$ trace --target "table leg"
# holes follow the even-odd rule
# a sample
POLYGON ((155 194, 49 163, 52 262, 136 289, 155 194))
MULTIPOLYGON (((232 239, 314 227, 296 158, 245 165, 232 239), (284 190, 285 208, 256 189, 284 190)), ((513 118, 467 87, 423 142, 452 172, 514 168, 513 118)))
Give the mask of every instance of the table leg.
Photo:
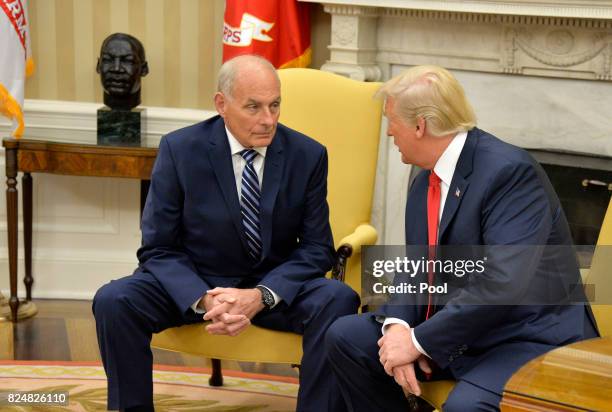
POLYGON ((31 301, 32 297, 31 294, 33 281, 32 272, 32 178, 30 173, 24 172, 22 179, 23 218, 24 255, 25 263, 25 274, 24 283, 26 287, 26 297, 27 301, 31 301))
POLYGON ((17 245, 18 241, 17 224, 18 193, 17 186, 17 149, 5 148, 5 153, 7 185, 6 193, 7 209, 7 224, 9 265, 10 291, 9 305, 11 309, 11 316, 14 323, 16 324, 19 305, 19 301, 17 295, 17 245))

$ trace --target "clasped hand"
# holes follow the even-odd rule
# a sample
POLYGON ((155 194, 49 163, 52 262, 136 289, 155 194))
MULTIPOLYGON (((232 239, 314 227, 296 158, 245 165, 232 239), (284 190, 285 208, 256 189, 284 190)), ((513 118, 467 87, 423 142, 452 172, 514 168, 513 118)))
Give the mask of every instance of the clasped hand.
POLYGON ((424 373, 429 374, 432 372, 431 368, 426 357, 417 350, 413 343, 410 329, 400 324, 393 324, 388 326, 383 337, 377 342, 380 348, 379 353, 379 359, 387 374, 394 377, 395 381, 406 391, 418 396, 421 394, 421 389, 415 374, 415 362, 424 373))
POLYGON ((257 289, 222 288, 218 287, 206 292, 208 293, 202 298, 206 313, 203 318, 206 321, 210 320, 212 322, 204 328, 211 334, 236 336, 247 328, 250 324, 251 319, 260 311, 264 308, 262 301, 261 292, 257 289))

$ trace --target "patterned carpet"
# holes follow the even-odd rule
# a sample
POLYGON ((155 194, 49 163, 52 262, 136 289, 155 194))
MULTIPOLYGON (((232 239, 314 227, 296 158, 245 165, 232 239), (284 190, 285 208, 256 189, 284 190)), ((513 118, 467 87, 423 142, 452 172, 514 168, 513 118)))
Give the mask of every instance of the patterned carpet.
MULTIPOLYGON (((208 387, 209 369, 199 368, 156 365, 154 369, 154 399, 156 411, 161 412, 171 411, 238 412, 280 412, 296 410, 297 379, 230 371, 224 371, 224 386, 219 388, 208 387)), ((106 411, 106 383, 104 371, 99 363, 85 362, 4 361, 0 361, 0 411, 106 411), (7 394, 15 391, 35 391, 40 392, 69 391, 69 404, 65 406, 43 406, 33 407, 13 404, 9 405, 6 400, 7 394)))

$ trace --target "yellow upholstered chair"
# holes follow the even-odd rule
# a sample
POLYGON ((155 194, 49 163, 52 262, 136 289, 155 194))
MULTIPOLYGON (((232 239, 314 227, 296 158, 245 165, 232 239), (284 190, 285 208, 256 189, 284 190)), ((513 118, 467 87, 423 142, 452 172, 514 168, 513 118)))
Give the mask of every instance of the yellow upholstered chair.
POLYGON ((420 397, 428 403, 439 411, 442 411, 442 406, 448 397, 448 396, 454 387, 456 382, 453 380, 441 380, 439 381, 423 382, 419 383, 421 384, 422 393, 420 397))
MULTIPOLYGON (((377 237, 375 229, 368 224, 371 211, 382 110, 382 103, 372 98, 380 84, 359 82, 326 72, 308 69, 287 69, 279 71, 282 87, 281 122, 286 125, 312 137, 327 147, 329 159, 328 192, 331 225, 338 252, 338 261, 332 272, 335 277, 345 280, 360 294, 360 251, 362 245, 375 244, 377 237)), ((222 385, 220 359, 243 361, 299 364, 302 356, 301 336, 292 333, 272 331, 252 326, 237 337, 215 336, 207 334, 201 324, 169 329, 153 336, 152 346, 163 349, 199 355, 213 359, 213 374, 210 385, 222 385)))
POLYGON ((585 278, 585 284, 593 286, 593 290, 595 294, 595 301, 592 308, 601 336, 612 336, 612 305, 602 303, 609 303, 612 296, 612 197, 611 199, 599 234, 597 245, 592 261, 591 267, 585 278))
MULTIPOLYGON (((595 295, 595 303, 592 308, 601 336, 612 336, 612 305, 603 303, 609 303, 612 295, 612 199, 611 199, 601 228, 592 262, 591 267, 584 276, 584 281, 585 285, 592 285, 595 295)), ((439 410, 453 388, 455 383, 454 381, 446 380, 447 381, 426 382, 422 383, 422 388, 423 392, 421 397, 439 410)))

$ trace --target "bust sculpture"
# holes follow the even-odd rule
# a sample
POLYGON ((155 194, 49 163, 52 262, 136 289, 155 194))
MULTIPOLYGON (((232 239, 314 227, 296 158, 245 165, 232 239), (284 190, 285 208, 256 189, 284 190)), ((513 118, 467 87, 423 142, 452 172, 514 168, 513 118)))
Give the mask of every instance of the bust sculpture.
POLYGON ((130 110, 141 103, 141 77, 146 76, 149 71, 145 55, 144 47, 140 41, 131 35, 122 33, 114 33, 107 37, 102 44, 96 70, 100 75, 104 93, 104 104, 113 110, 130 110))
POLYGON ((110 35, 103 41, 97 63, 96 70, 100 75, 101 81, 104 91, 104 107, 98 110, 97 115, 98 126, 97 131, 97 138, 98 144, 106 145, 137 146, 141 144, 141 137, 144 132, 144 109, 136 108, 141 102, 141 77, 146 76, 149 70, 145 55, 144 47, 140 41, 131 35, 123 33, 115 33, 110 35))

